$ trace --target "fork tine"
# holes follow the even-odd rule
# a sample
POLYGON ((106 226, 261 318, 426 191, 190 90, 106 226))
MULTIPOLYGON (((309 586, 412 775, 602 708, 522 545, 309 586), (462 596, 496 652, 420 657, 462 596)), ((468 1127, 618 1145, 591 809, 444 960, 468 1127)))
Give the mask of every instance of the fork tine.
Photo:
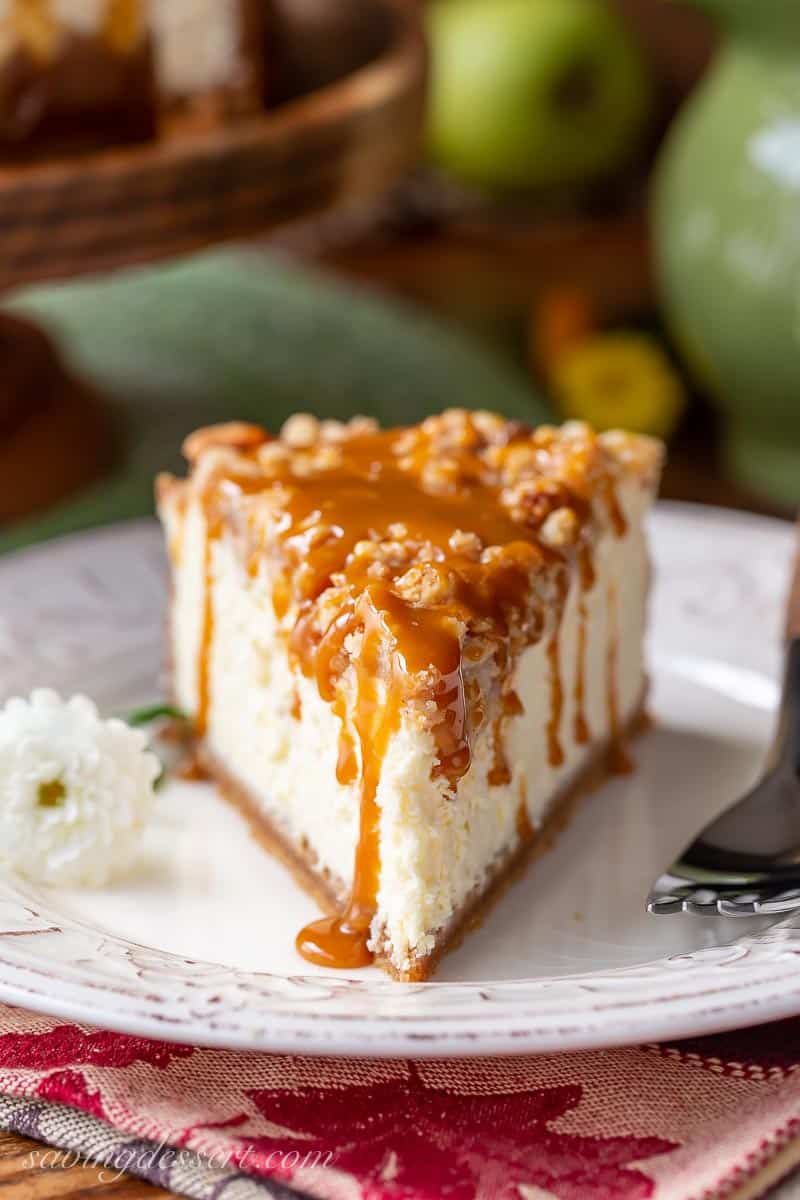
POLYGON ((800 888, 787 889, 783 888, 771 897, 763 898, 758 902, 756 912, 763 914, 773 914, 791 911, 800 907, 800 888))
POLYGON ((647 902, 647 910, 654 915, 669 915, 680 912, 690 913, 696 915, 717 915, 717 893, 708 887, 695 884, 682 884, 678 886, 671 886, 672 881, 664 880, 650 895, 647 902))
POLYGON ((721 896, 718 903, 718 911, 725 916, 742 917, 774 914, 791 911, 800 907, 800 888, 787 888, 785 883, 768 885, 731 895, 721 896))
POLYGON ((706 916, 717 916, 719 911, 718 906, 721 902, 719 892, 707 886, 694 885, 687 888, 683 903, 683 911, 693 915, 706 916))
POLYGON ((717 901, 717 911, 721 916, 744 917, 757 915, 761 911, 761 905, 763 898, 760 894, 752 891, 738 893, 728 896, 720 896, 717 901))
POLYGON ((655 915, 669 915, 680 912, 702 916, 713 916, 718 915, 737 918, 776 914, 800 909, 800 886, 787 887, 786 883, 765 884, 758 888, 722 887, 717 889, 701 884, 685 884, 673 886, 674 881, 668 878, 661 881, 650 895, 647 902, 647 911, 655 915))
POLYGON ((683 911, 683 899, 672 894, 659 894, 654 892, 650 894, 647 903, 647 911, 654 915, 669 915, 683 911))
POLYGON ((659 918, 678 912, 685 912, 697 917, 756 917, 785 912, 791 912, 800 907, 800 883, 791 888, 786 882, 763 882, 759 887, 723 884, 711 888, 708 883, 682 883, 673 876, 662 876, 648 897, 648 912, 659 918))

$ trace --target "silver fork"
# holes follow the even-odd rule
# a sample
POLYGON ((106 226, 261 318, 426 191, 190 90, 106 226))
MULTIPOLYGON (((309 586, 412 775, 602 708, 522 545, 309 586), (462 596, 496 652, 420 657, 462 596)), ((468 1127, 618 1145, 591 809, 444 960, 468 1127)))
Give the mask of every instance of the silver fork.
POLYGON ((787 606, 784 674, 776 736, 762 780, 735 804, 707 826, 654 885, 647 902, 647 910, 657 916, 683 912, 699 915, 755 916, 785 912, 800 908, 800 548, 799 544, 787 606))

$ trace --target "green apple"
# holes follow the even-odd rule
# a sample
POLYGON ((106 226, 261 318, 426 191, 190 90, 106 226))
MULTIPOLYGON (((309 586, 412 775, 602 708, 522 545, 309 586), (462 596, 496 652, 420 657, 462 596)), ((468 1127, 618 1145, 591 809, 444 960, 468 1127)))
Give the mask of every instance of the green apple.
POLYGON ((432 58, 428 142, 433 161, 466 181, 496 189, 547 189, 578 184, 609 175, 634 154, 648 121, 652 96, 650 76, 642 55, 621 19, 601 0, 435 0, 429 11, 429 34, 432 58))

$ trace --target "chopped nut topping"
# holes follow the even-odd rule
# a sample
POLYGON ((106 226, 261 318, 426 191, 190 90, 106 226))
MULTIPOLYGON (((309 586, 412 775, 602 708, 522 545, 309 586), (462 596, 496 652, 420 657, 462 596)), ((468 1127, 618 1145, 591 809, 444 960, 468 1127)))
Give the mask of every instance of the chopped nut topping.
POLYGON ((504 441, 508 422, 498 415, 485 410, 480 410, 472 413, 472 422, 475 428, 488 443, 504 441))
POLYGON ((431 705, 439 731, 441 768, 456 778, 467 760, 436 698, 453 692, 438 687, 443 676, 452 677, 455 662, 480 675, 482 689, 502 683, 519 651, 550 629, 572 579, 596 533, 620 535, 625 526, 616 495, 617 482, 632 475, 652 487, 660 467, 661 448, 651 440, 618 433, 597 436, 582 422, 531 429, 488 412, 457 409, 429 418, 415 428, 380 432, 372 418, 358 417, 346 423, 299 414, 286 421, 279 440, 239 422, 201 430, 186 441, 185 450, 194 468, 188 484, 161 483, 158 500, 165 507, 175 504, 174 493, 196 495, 203 504, 212 492, 223 513, 230 504, 229 529, 247 542, 245 556, 254 578, 271 579, 277 614, 311 675, 314 648, 323 641, 331 694, 359 669, 347 647, 385 637, 372 662, 391 663, 391 639, 395 637, 407 675, 401 687, 403 704, 431 705), (363 613, 374 604, 379 619, 373 629, 363 613), (260 560, 270 564, 263 576, 252 568, 260 560), (225 479, 242 486, 223 488, 225 479), (414 653, 415 639, 425 650, 414 653))
POLYGON ((579 420, 571 420, 564 423, 560 428, 559 433, 562 438, 571 439, 580 439, 584 440, 593 436, 593 432, 587 423, 579 420))
POLYGON ((183 486, 180 480, 168 472, 162 472, 157 475, 155 482, 155 490, 156 502, 159 507, 167 503, 173 495, 178 495, 181 491, 183 486))
POLYGON ((319 431, 320 440, 324 442, 331 442, 335 443, 343 441, 348 435, 347 425, 341 421, 333 419, 327 419, 320 422, 319 431))
POLYGON ((433 492, 444 492, 452 490, 458 483, 460 479, 460 469, 458 461, 453 458, 441 458, 427 462, 422 469, 422 481, 425 488, 433 492))
POLYGON ((342 464, 342 446, 333 444, 319 444, 311 453, 311 460, 315 468, 322 470, 333 470, 342 464))
POLYGON ((466 532, 458 529, 449 537, 449 547, 454 554, 479 560, 483 545, 481 540, 475 532, 466 532))
POLYGON ((316 417, 310 414, 297 413, 290 417, 282 427, 280 435, 282 441, 292 449, 308 449, 315 445, 320 435, 320 424, 316 417))
POLYGON ((453 597, 455 582, 453 574, 437 564, 423 563, 412 566, 395 583, 398 593, 406 600, 417 605, 431 606, 445 604, 453 597))
POLYGON ((376 419, 361 415, 356 415, 348 422, 348 431, 351 436, 362 436, 379 432, 379 425, 376 419))
POLYGON ((228 422, 202 428, 189 435, 184 441, 182 449, 183 455, 191 465, 195 465, 203 455, 212 449, 225 448, 234 451, 246 451, 254 449, 268 441, 269 436, 264 429, 258 426, 242 422, 228 422))
POLYGON ((641 435, 635 435, 621 431, 609 431, 599 435, 598 440, 601 445, 622 467, 640 474, 644 483, 652 487, 662 468, 664 457, 664 445, 655 439, 641 435))
POLYGON ((223 445, 211 445, 202 452, 194 467, 193 482, 200 490, 214 480, 233 474, 258 478, 261 474, 260 469, 255 461, 241 459, 236 450, 223 445))
POLYGON ((572 508, 559 508, 549 514, 544 521, 539 531, 540 539, 548 546, 554 549, 565 549, 576 544, 580 531, 580 524, 578 516, 572 508))
POLYGON ((258 450, 257 460, 260 467, 269 474, 276 473, 286 466, 290 459, 290 449, 280 441, 276 440, 264 443, 258 450))

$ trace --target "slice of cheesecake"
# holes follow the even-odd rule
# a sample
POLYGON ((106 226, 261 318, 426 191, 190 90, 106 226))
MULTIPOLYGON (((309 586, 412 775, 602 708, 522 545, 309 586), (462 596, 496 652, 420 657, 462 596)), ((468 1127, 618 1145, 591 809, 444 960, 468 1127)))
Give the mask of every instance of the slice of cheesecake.
POLYGON ((410 428, 382 431, 365 418, 344 425, 297 415, 276 440, 258 427, 235 424, 200 430, 184 446, 192 469, 186 481, 162 476, 157 492, 172 564, 171 649, 175 700, 193 718, 204 763, 271 849, 287 861, 329 914, 297 934, 300 953, 317 964, 352 967, 374 960, 399 979, 422 980, 528 851, 544 843, 554 815, 589 777, 629 766, 624 740, 642 715, 645 687, 642 647, 650 575, 643 521, 657 489, 662 455, 659 443, 623 433, 596 435, 582 424, 532 429, 487 413, 452 410, 410 428))
POLYGON ((143 139, 153 136, 157 125, 157 98, 151 42, 143 0, 0 0, 0 155, 4 157, 87 149, 102 144, 143 139))

